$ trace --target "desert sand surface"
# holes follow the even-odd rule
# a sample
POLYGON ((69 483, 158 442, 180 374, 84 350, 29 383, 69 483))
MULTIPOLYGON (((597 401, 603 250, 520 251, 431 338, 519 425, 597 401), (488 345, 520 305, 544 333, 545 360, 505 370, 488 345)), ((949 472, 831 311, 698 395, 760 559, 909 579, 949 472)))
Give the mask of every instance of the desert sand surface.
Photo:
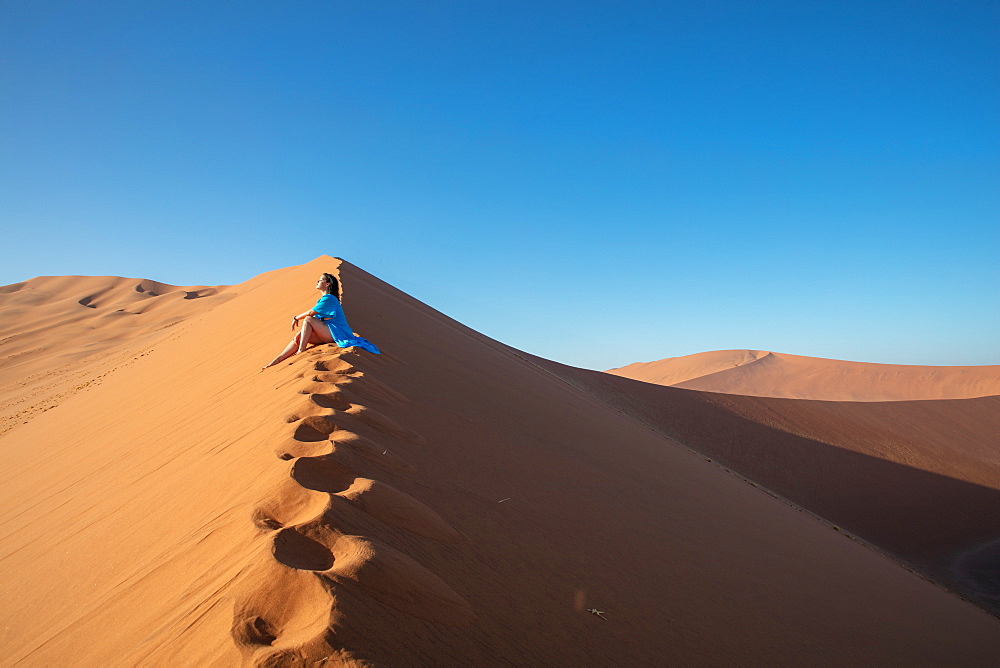
POLYGON ((0 288, 0 434, 18 424, 22 424, 72 394, 99 381, 109 372, 143 354, 154 340, 185 319, 211 308, 233 296, 226 293, 227 286, 174 286, 149 280, 114 277, 45 276, 0 288))
POLYGON ((348 263, 325 256, 226 288, 215 302, 178 300, 177 321, 167 328, 154 310, 136 314, 135 326, 104 342, 99 353, 129 361, 81 366, 77 357, 59 360, 60 341, 72 339, 73 321, 35 332, 33 343, 50 362, 24 367, 57 383, 63 374, 76 374, 73 392, 62 394, 0 435, 5 470, 0 488, 0 662, 4 665, 744 665, 993 665, 1000 649, 1000 620, 695 452, 686 431, 671 436, 650 412, 659 402, 634 388, 693 397, 691 423, 743 415, 694 393, 566 367, 528 356, 469 329, 348 263), (344 306, 353 328, 385 351, 381 357, 322 345, 262 373, 257 370, 289 340, 288 318, 315 302, 314 280, 322 271, 338 272, 344 284, 344 306), (622 385, 611 397, 600 379, 622 385))
POLYGON ((754 350, 726 350, 708 352, 631 365, 609 370, 611 374, 655 384, 712 392, 751 396, 844 401, 894 401, 969 398, 1000 395, 1000 366, 926 366, 881 364, 825 359, 754 350))
POLYGON ((1000 615, 1000 566, 997 557, 1000 546, 1000 395, 967 399, 876 402, 842 402, 753 397, 670 388, 557 365, 555 370, 662 434, 684 444, 868 542, 952 590, 1000 615))

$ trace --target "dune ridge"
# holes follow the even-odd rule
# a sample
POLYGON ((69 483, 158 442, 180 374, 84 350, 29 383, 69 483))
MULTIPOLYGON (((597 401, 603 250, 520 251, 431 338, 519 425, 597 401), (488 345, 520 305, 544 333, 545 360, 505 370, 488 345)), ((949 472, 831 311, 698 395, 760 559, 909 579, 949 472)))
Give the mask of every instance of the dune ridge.
MULTIPOLYGON (((282 485, 252 513, 252 523, 272 540, 273 560, 289 569, 311 573, 313 578, 290 574, 272 564, 262 568, 236 599, 232 635, 247 661, 255 665, 315 664, 332 658, 346 665, 367 665, 351 648, 337 641, 337 587, 351 586, 391 608, 436 623, 463 626, 476 619, 469 604, 436 575, 387 543, 348 531, 350 515, 361 511, 376 521, 443 543, 460 542, 463 537, 431 508, 385 482, 360 476, 350 463, 359 448, 366 460, 390 469, 400 468, 400 459, 387 451, 399 439, 424 444, 422 437, 399 426, 368 407, 353 401, 339 386, 364 387, 372 374, 359 369, 386 362, 343 351, 331 353, 326 345, 302 355, 312 364, 296 393, 303 397, 286 420, 291 433, 276 451, 278 461, 293 461, 288 474, 293 484, 282 485), (357 433, 368 426, 369 438, 357 433)), ((401 394, 375 390, 389 403, 407 400, 401 394)))
POLYGON ((928 366, 879 364, 816 358, 764 351, 742 350, 727 350, 702 353, 609 369, 607 373, 655 384, 711 392, 750 396, 838 401, 894 401, 973 398, 1000 394, 1000 366, 928 366))
MULTIPOLYGON (((0 480, 0 644, 4 663, 27 666, 76 665, 459 665, 856 664, 991 664, 1000 650, 1000 621, 697 455, 675 437, 652 428, 635 407, 597 396, 594 388, 454 321, 349 263, 325 256, 303 265, 268 272, 226 290, 230 296, 134 349, 137 359, 0 436, 6 466, 0 480), (288 340, 288 316, 311 304, 318 272, 339 272, 351 325, 385 351, 381 357, 321 346, 262 373, 257 369, 288 340)), ((716 425, 721 408, 706 406, 690 415, 716 425)), ((596 373, 603 378, 671 392, 682 392, 596 373)))

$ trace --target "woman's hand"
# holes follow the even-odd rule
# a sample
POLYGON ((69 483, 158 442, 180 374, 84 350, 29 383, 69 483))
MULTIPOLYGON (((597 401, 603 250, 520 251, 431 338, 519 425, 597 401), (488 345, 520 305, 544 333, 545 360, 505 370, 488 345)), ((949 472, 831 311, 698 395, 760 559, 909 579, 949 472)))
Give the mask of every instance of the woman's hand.
POLYGON ((299 321, 312 315, 314 315, 314 311, 310 309, 310 310, 298 315, 293 316, 292 329, 294 330, 297 325, 298 325, 299 321))

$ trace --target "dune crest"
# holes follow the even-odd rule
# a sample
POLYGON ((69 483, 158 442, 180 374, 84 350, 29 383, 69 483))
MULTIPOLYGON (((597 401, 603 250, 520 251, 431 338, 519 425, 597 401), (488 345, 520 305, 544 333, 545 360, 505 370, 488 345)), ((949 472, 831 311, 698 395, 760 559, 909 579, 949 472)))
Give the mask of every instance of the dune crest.
POLYGON ((748 350, 728 350, 702 353, 609 369, 607 373, 655 384, 703 391, 750 396, 838 401, 896 401, 971 398, 1000 395, 1000 366, 928 366, 863 363, 748 350))
MULTIPOLYGON (((213 295, 178 302, 213 304, 171 327, 109 339, 105 344, 130 360, 0 437, 5 472, 0 475, 0 638, 5 664, 30 666, 64 665, 573 665, 802 664, 822 659, 831 665, 990 664, 1000 652, 1000 621, 691 451, 685 442, 655 425, 637 389, 603 397, 594 378, 671 393, 685 393, 600 373, 586 380, 483 336, 346 262, 324 255, 307 264, 271 271, 213 295), (314 303, 317 275, 338 272, 350 325, 385 351, 380 357, 321 345, 261 373, 258 369, 288 342, 289 317, 314 303)), ((696 434, 736 425, 723 407, 707 404, 684 415, 696 434)), ((35 333, 55 376, 65 372, 57 353, 75 323, 35 333)), ((41 302, 68 301, 89 313, 114 306, 94 291, 93 308, 77 303, 86 295, 68 289, 41 302)), ((970 575, 982 569, 982 557, 969 556, 970 575)), ((129 318, 152 318, 162 309, 150 309, 129 318)))

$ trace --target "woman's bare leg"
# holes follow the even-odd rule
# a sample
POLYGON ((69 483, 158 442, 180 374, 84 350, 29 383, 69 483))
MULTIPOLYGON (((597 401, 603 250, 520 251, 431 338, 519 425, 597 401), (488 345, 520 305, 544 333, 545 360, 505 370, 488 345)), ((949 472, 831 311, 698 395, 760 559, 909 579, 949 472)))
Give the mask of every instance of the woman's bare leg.
POLYGON ((262 370, 280 363, 291 356, 296 353, 299 347, 299 334, 297 334, 288 344, 280 354, 270 362, 262 368, 262 370))
POLYGON ((298 337, 299 341, 299 346, 297 352, 301 353, 305 351, 312 337, 313 331, 311 321, 312 317, 306 317, 301 320, 301 329, 298 337))
POLYGON ((298 352, 303 352, 308 345, 318 345, 324 343, 331 343, 333 340, 328 327, 317 319, 310 317, 302 319, 302 329, 276 358, 262 368, 262 370, 280 363, 298 352), (305 339, 306 345, 300 344, 305 339))
POLYGON ((301 324, 302 328, 299 337, 299 344, 298 353, 304 352, 308 344, 318 345, 321 343, 327 343, 332 342, 332 336, 327 326, 323 322, 316 318, 310 316, 302 319, 301 324))

